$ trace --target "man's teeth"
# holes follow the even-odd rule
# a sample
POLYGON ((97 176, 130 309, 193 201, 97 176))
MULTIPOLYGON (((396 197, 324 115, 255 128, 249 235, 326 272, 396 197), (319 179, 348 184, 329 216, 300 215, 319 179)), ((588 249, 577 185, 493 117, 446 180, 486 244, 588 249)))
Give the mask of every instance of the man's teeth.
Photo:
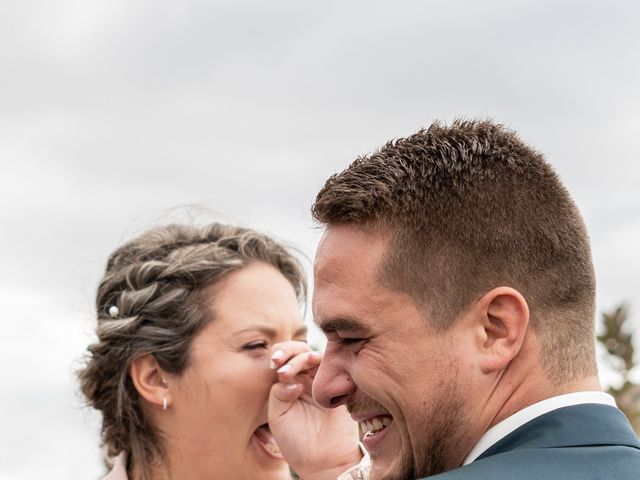
POLYGON ((359 422, 360 429, 364 435, 371 435, 383 429, 391 423, 392 419, 387 416, 382 416, 380 417, 376 417, 372 419, 359 422))

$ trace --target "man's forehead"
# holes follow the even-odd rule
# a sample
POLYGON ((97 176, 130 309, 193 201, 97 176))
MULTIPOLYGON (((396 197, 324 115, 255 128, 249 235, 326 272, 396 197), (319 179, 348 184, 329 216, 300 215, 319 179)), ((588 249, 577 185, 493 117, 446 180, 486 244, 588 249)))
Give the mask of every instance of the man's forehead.
POLYGON ((316 254, 314 265, 314 273, 320 277, 330 276, 341 271, 350 271, 354 268, 375 271, 377 267, 385 254, 388 242, 387 237, 375 231, 371 231, 355 225, 336 225, 327 227, 320 241, 316 254))
MULTIPOLYGON (((387 298, 390 292, 380 283, 379 276, 380 262, 386 250, 386 240, 381 236, 376 236, 355 227, 340 226, 327 229, 319 246, 314 267, 314 292, 312 302, 314 321, 321 325, 325 322, 339 322, 322 329, 329 330, 339 324, 344 330, 350 320, 349 326, 354 327, 354 320, 366 318, 370 309, 379 307, 382 301, 387 298)), ((363 329, 362 324, 357 329, 363 329)))

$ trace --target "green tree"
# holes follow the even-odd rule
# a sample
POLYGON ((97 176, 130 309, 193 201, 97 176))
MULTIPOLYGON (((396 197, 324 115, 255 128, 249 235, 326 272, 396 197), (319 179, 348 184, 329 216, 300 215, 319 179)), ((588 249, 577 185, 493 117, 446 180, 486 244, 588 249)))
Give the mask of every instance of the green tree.
POLYGON ((640 434, 640 385, 631 382, 631 371, 636 367, 634 360, 633 336, 628 318, 628 305, 622 304, 610 313, 604 312, 602 316, 604 330, 602 334, 597 337, 599 342, 604 346, 607 352, 606 361, 620 376, 622 382, 620 387, 610 386, 608 391, 616 400, 618 406, 626 415, 635 431, 640 434))

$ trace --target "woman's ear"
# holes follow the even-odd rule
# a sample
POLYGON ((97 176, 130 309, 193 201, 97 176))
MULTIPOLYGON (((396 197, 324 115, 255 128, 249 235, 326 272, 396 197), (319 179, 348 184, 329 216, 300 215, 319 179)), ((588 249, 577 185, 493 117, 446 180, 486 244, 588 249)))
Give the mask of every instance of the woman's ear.
POLYGON ((134 385, 139 394, 148 402, 165 410, 172 404, 171 391, 167 378, 166 373, 162 371, 153 355, 147 354, 133 360, 130 370, 130 375, 134 385))
POLYGON ((503 369, 517 356, 521 349, 529 323, 529 310, 525 298, 515 289, 508 287, 498 287, 485 294, 475 305, 477 318, 480 318, 480 341, 478 346, 480 355, 480 368, 483 373, 490 373, 503 369))

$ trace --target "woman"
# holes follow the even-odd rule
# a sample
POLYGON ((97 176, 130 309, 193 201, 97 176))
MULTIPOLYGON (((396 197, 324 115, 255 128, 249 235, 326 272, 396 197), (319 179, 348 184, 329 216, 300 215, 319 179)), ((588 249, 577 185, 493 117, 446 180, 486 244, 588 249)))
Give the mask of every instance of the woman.
POLYGON ((268 414, 276 422, 289 461, 303 478, 336 478, 340 472, 359 461, 356 425, 344 411, 322 411, 309 397, 311 375, 321 359, 304 343, 306 332, 299 307, 306 290, 304 274, 297 260, 278 243, 252 230, 214 224, 201 228, 173 225, 152 230, 118 248, 111 256, 97 295, 97 342, 89 346, 86 366, 80 373, 81 388, 90 405, 102 412, 102 440, 109 458, 117 458, 107 479, 157 480, 162 479, 291 479, 289 468, 268 423, 268 414))

